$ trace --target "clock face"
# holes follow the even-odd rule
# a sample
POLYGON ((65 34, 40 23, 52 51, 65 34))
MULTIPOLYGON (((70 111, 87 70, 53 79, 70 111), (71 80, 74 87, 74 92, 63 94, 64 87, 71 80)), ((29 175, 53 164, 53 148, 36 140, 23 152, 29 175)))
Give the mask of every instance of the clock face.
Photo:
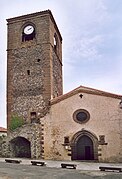
POLYGON ((27 35, 32 34, 34 30, 34 27, 31 25, 29 25, 24 28, 24 33, 27 35))

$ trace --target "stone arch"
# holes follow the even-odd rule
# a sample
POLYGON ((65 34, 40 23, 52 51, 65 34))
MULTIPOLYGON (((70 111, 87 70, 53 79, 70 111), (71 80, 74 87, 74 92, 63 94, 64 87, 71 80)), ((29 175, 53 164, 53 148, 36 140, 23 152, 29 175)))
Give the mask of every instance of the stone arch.
MULTIPOLYGON (((78 148, 79 146, 84 145, 85 148, 86 146, 88 150, 88 146, 90 148, 91 152, 92 152, 91 157, 88 158, 84 156, 85 157, 81 157, 82 158, 84 159, 82 160, 98 160, 98 140, 95 134, 94 134, 90 132, 85 130, 80 130, 82 131, 77 132, 73 137, 71 141, 71 159, 74 160, 80 160, 80 157, 79 157, 78 156, 78 148), (87 144, 83 144, 83 143, 85 140, 87 144), (80 145, 79 144, 80 142, 80 145)), ((85 156, 85 153, 84 154, 85 156)))
POLYGON ((29 41, 30 40, 34 40, 32 39, 36 38, 36 28, 35 24, 29 21, 30 22, 27 22, 23 25, 22 26, 20 29, 21 31, 21 33, 20 33, 22 37, 22 42, 29 41), (34 30, 33 31, 31 34, 25 34, 24 32, 24 28, 28 26, 31 27, 33 27, 34 30))
POLYGON ((18 137, 12 139, 9 143, 10 143, 10 147, 14 157, 19 157, 24 158, 22 157, 27 158, 31 158, 31 145, 30 141, 23 137, 18 136, 18 137))
MULTIPOLYGON (((7 158, 8 157, 14 157, 18 155, 16 150, 16 148, 14 144, 17 143, 17 145, 19 141, 22 141, 23 145, 24 143, 27 150, 28 147, 28 151, 31 151, 26 155, 30 158, 42 158, 43 153, 42 148, 42 135, 41 126, 38 124, 30 124, 26 125, 21 126, 23 127, 18 128, 12 132, 10 132, 6 139, 5 148, 4 152, 7 158), (16 152, 14 152, 14 148, 15 150, 16 152), (30 155, 31 152, 31 157, 30 155), (30 146, 30 150, 29 148, 30 146)), ((23 153, 23 157, 25 157, 24 155, 23 153)), ((21 153, 20 151, 19 155, 21 153)), ((23 146, 22 147, 23 149, 23 146)))

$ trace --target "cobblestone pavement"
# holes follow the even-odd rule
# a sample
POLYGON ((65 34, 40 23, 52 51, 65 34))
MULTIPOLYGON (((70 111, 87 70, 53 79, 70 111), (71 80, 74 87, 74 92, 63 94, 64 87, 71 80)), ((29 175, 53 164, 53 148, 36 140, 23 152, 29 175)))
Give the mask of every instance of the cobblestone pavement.
POLYGON ((46 164, 46 166, 32 166, 30 160, 26 159, 18 159, 23 161, 22 162, 21 164, 14 164, 6 163, 4 158, 0 158, 0 179, 93 179, 91 178, 97 179, 95 178, 102 179, 122 179, 122 172, 103 172, 99 171, 99 166, 113 166, 118 167, 116 166, 122 167, 122 164, 95 163, 87 162, 66 161, 59 161, 45 160, 46 164), (61 167, 61 163, 72 163, 77 165, 77 169, 62 169, 61 167))

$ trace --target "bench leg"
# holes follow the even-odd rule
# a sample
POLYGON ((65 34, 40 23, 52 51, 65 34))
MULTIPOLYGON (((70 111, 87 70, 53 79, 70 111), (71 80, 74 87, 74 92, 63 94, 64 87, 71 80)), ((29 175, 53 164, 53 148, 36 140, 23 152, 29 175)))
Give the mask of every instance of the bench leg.
POLYGON ((66 166, 62 166, 62 168, 66 168, 66 166))
POLYGON ((101 169, 101 171, 105 171, 105 169, 101 169))
POLYGON ((36 163, 32 163, 32 165, 38 165, 36 163))

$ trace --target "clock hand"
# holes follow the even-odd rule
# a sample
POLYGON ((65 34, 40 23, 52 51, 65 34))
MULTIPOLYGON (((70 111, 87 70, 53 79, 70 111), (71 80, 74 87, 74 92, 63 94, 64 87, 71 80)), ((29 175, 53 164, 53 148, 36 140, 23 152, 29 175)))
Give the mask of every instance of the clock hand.
POLYGON ((28 31, 32 29, 31 26, 28 30, 28 31))

